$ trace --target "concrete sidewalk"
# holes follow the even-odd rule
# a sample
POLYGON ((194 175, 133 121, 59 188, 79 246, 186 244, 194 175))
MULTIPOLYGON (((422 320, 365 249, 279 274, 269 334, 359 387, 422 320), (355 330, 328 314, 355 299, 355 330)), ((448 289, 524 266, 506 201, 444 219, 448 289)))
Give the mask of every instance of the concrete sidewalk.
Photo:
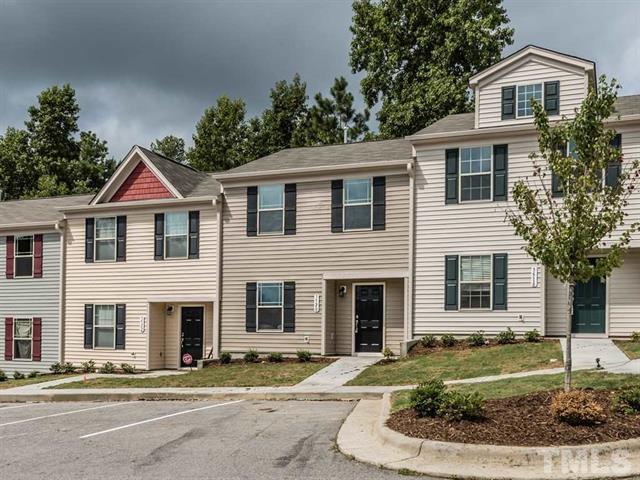
MULTIPOLYGON (((629 363, 629 359, 615 344, 610 338, 585 338, 575 337, 571 339, 572 349, 572 362, 574 369, 579 368, 596 368, 596 359, 600 359, 600 364, 603 368, 608 369, 619 367, 629 363)), ((563 353, 564 354, 566 347, 566 339, 561 337, 560 341, 563 353)))

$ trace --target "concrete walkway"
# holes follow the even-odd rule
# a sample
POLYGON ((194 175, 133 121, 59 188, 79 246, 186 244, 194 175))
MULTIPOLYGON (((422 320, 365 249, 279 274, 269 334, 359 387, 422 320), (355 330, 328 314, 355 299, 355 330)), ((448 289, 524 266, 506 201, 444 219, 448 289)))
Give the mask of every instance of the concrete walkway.
MULTIPOLYGON (((600 365, 606 369, 611 369, 622 366, 629 363, 629 359, 615 344, 611 339, 605 338, 598 338, 594 339, 584 338, 572 338, 572 360, 574 369, 596 368, 596 359, 600 359, 600 365)), ((566 339, 560 338, 563 354, 563 356, 566 348, 566 339)))
POLYGON ((297 388, 311 388, 323 390, 331 390, 342 386, 354 378, 365 369, 381 360, 381 356, 348 356, 340 358, 325 368, 317 372, 296 385, 297 388))

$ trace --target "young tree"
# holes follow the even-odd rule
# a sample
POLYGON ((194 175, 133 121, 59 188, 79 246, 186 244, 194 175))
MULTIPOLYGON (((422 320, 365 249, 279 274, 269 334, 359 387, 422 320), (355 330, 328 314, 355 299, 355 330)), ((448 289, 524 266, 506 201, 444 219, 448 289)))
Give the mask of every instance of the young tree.
POLYGON ((157 139, 149 145, 153 151, 180 163, 184 163, 186 159, 185 150, 185 143, 183 139, 172 135, 167 135, 161 139, 157 139))
POLYGON ((361 90, 370 109, 381 99, 382 107, 378 114, 381 136, 389 138, 412 134, 448 114, 468 111, 471 107, 467 93, 468 81, 473 74, 490 66, 500 60, 503 48, 513 42, 513 29, 504 27, 509 21, 501 0, 354 0, 353 5, 354 14, 351 29, 353 35, 350 52, 350 62, 353 72, 367 72, 361 82, 361 90))
POLYGON ((536 129, 538 133, 539 152, 530 154, 533 165, 532 175, 516 182, 512 193, 517 209, 508 210, 507 217, 518 235, 525 241, 524 249, 534 260, 542 264, 547 272, 565 284, 567 293, 566 314, 565 390, 570 390, 572 369, 571 340, 574 289, 577 282, 586 282, 593 278, 604 278, 622 264, 624 251, 628 248, 632 235, 640 226, 638 221, 627 223, 628 214, 625 210, 634 191, 640 174, 639 161, 623 162, 621 151, 612 143, 616 133, 604 124, 613 115, 618 86, 615 81, 609 83, 601 76, 597 90, 591 89, 574 119, 561 121, 554 125, 550 124, 547 114, 539 103, 533 102, 536 129))

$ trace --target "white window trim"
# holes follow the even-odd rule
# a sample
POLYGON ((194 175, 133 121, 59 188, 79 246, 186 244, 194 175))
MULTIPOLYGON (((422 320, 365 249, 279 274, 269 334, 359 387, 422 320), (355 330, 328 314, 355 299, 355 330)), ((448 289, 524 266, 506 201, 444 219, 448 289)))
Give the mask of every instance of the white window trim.
POLYGON ((518 90, 520 87, 524 87, 541 84, 541 102, 544 102, 545 92, 545 82, 530 82, 526 83, 520 83, 515 85, 516 89, 515 94, 515 113, 516 119, 534 118, 533 110, 531 115, 519 115, 518 110, 519 112, 518 103, 518 90))
POLYGON ((256 333, 284 333, 284 281, 277 281, 262 281, 256 283, 256 333), (279 284, 282 292, 280 309, 281 309, 281 329, 260 329, 259 322, 259 314, 260 308, 279 308, 273 305, 269 306, 260 306, 260 286, 264 284, 279 284))
POLYGON ((117 257, 117 217, 113 216, 114 217, 101 217, 95 218, 94 223, 94 261, 97 263, 111 263, 116 261, 117 257), (100 240, 114 240, 114 252, 113 259, 109 259, 97 260, 97 246, 98 242, 97 233, 97 220, 105 220, 107 219, 113 219, 114 223, 114 234, 113 238, 101 238, 100 240))
POLYGON ((14 278, 23 278, 25 279, 34 278, 35 258, 35 235, 18 235, 14 237, 14 278), (17 258, 20 257, 21 258, 28 257, 31 256, 31 275, 17 275, 17 258), (30 255, 18 255, 18 240, 21 238, 31 238, 31 244, 32 246, 30 255))
POLYGON ((14 317, 13 324, 13 343, 12 347, 13 351, 12 360, 23 361, 33 361, 33 317, 14 317), (16 358, 16 340, 31 340, 31 345, 30 352, 31 354, 29 358, 16 358), (16 337, 16 326, 17 320, 30 320, 30 327, 31 337, 28 339, 24 337, 16 337))
POLYGON ((257 236, 273 236, 284 235, 285 221, 285 189, 284 184, 266 184, 258 187, 257 210, 257 236), (282 186, 282 207, 262 208, 260 206, 260 189, 264 186, 282 186), (260 232, 260 215, 261 211, 282 211, 282 221, 281 230, 278 232, 260 232))
POLYGON ((373 177, 355 177, 353 178, 347 178, 343 179, 343 204, 342 213, 343 231, 347 232, 350 231, 369 231, 373 229, 373 177), (346 197, 347 193, 346 182, 356 180, 368 180, 370 187, 370 202, 351 203, 347 204, 346 197), (347 207, 356 206, 365 206, 369 204, 369 215, 370 223, 369 227, 357 228, 347 228, 346 223, 346 211, 347 207))
POLYGON ((494 158, 493 145, 474 145, 476 146, 462 147, 459 150, 458 166, 459 176, 458 181, 459 203, 493 202, 494 190, 494 174, 493 176, 494 158), (490 171, 488 172, 462 173, 462 150, 466 149, 481 148, 486 147, 489 146, 491 155, 490 158, 490 171), (462 177, 473 176, 478 175, 490 175, 490 195, 488 199, 468 200, 463 200, 462 191, 462 177))
MULTIPOLYGON (((99 350, 115 350, 116 342, 116 333, 117 311, 117 304, 93 304, 93 348, 99 350), (96 320, 97 308, 95 308, 99 306, 112 306, 114 314, 113 315, 113 347, 96 346, 96 320)), ((100 328, 107 328, 105 327, 97 327, 100 328)))
POLYGON ((469 254, 459 255, 458 278, 458 310, 468 312, 484 312, 493 310, 493 254, 481 253, 477 254, 469 254), (488 282, 469 281, 462 281, 462 257, 481 257, 485 256, 489 257, 490 268, 489 279, 488 281, 490 294, 489 299, 489 308, 484 308, 480 307, 476 308, 463 308, 461 303, 462 295, 462 284, 473 284, 486 283, 488 282))
POLYGON ((163 256, 164 260, 184 260, 189 258, 189 240, 190 236, 189 232, 190 224, 189 216, 189 212, 179 211, 181 212, 165 212, 165 216, 163 242, 164 242, 163 249, 163 256), (167 235, 167 227, 168 223, 166 220, 169 213, 186 213, 187 221, 186 220, 187 229, 187 233, 178 235, 167 235), (167 239, 170 237, 182 237, 186 236, 187 243, 186 254, 185 256, 176 257, 174 256, 171 257, 167 256, 167 239))

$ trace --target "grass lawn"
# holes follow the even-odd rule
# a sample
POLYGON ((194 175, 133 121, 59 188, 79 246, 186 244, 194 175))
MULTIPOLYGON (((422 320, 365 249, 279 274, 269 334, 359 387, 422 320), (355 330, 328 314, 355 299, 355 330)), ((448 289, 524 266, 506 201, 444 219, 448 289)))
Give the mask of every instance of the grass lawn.
MULTIPOLYGON (((542 375, 475 384, 453 385, 448 388, 467 393, 477 391, 487 399, 501 398, 522 395, 538 391, 559 389, 563 387, 563 373, 553 375, 542 375)), ((634 386, 640 386, 640 376, 629 374, 615 374, 593 371, 579 371, 573 373, 573 385, 578 388, 613 389, 634 386)), ((409 407, 409 390, 395 392, 393 400, 393 410, 395 411, 409 407)))
POLYGON ((640 358, 640 342, 625 341, 617 340, 613 342, 631 359, 636 359, 640 358))
POLYGON ((424 354, 406 357, 395 362, 376 364, 363 371, 360 375, 348 383, 348 385, 407 385, 416 384, 428 378, 438 378, 444 380, 460 379, 558 367, 562 365, 562 355, 560 343, 555 341, 548 341, 539 343, 523 343, 507 345, 471 348, 456 350, 438 350, 424 354))
POLYGON ((106 377, 90 380, 70 383, 50 388, 152 388, 175 387, 242 387, 265 386, 287 386, 294 385, 321 369, 329 365, 330 361, 315 361, 306 363, 294 362, 272 363, 234 363, 227 365, 214 365, 181 375, 171 375, 152 378, 128 378, 106 377))
POLYGON ((64 378, 75 375, 71 374, 60 374, 56 375, 52 374, 44 374, 38 376, 34 378, 27 378, 18 380, 14 380, 11 376, 4 381, 0 383, 0 390, 23 386, 33 384, 51 381, 64 378))

